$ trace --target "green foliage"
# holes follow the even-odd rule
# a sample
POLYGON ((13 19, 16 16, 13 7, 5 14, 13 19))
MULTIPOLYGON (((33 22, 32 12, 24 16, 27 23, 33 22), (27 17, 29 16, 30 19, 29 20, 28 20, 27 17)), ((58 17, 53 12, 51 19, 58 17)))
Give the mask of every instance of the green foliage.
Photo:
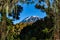
POLYGON ((0 23, 1 21, 1 16, 0 18, 0 23))
POLYGON ((32 37, 31 40, 36 40, 36 38, 34 37, 32 37))
POLYGON ((14 40, 13 34, 12 33, 7 36, 7 40, 14 40))
POLYGON ((48 28, 46 28, 42 30, 44 33, 48 33, 48 31, 49 33, 48 28))
MULTIPOLYGON (((19 33, 18 35, 18 30, 14 30, 16 29, 15 26, 8 26, 7 29, 7 35, 6 40, 20 40, 19 35, 18 37, 19 33)), ((19 30, 19 32, 20 32, 20 31, 19 30)))
POLYGON ((6 22, 7 20, 7 25, 9 26, 13 24, 12 20, 7 18, 6 22))

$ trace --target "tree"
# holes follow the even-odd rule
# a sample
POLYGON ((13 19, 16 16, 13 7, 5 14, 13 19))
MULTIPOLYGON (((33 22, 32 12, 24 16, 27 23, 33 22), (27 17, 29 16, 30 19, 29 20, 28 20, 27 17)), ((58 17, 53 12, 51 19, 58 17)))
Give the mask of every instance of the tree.
MULTIPOLYGON (((1 20, 1 25, 0 23, 1 27, 0 25, 0 31, 1 37, 0 38, 1 40, 5 40, 7 35, 7 30, 6 32, 7 29, 7 25, 8 27, 7 22, 7 14, 10 16, 13 16, 13 19, 19 19, 19 14, 22 10, 23 8, 20 6, 15 4, 19 1, 17 0, 0 0, 0 8, 1 20), (14 15, 12 15, 12 14, 13 14, 14 15)), ((8 21, 8 23, 9 23, 9 22, 8 21)), ((10 23, 11 23, 11 22, 10 21, 10 23)))
POLYGON ((23 1, 25 0, 0 0, 0 10, 1 18, 0 29, 1 37, 0 38, 1 40, 5 40, 6 36, 7 36, 6 31, 8 24, 7 26, 7 22, 9 24, 11 24, 11 20, 9 19, 7 18, 7 14, 12 17, 14 18, 12 20, 19 19, 19 13, 22 12, 23 8, 21 5, 17 5, 15 4, 19 1, 23 3, 25 2, 25 3, 29 4, 30 3, 34 3, 32 2, 27 2, 28 0, 23 1))
POLYGON ((54 20, 54 24, 55 22, 54 27, 54 40, 58 40, 57 39, 59 40, 60 39, 59 36, 60 22, 60 17, 59 19, 60 15, 60 12, 59 14, 60 10, 60 0, 52 0, 53 2, 53 4, 51 6, 50 0, 39 0, 39 3, 44 2, 46 3, 48 7, 46 9, 43 4, 43 6, 39 5, 41 4, 37 4, 34 6, 38 9, 41 9, 45 11, 50 18, 51 15, 54 20))

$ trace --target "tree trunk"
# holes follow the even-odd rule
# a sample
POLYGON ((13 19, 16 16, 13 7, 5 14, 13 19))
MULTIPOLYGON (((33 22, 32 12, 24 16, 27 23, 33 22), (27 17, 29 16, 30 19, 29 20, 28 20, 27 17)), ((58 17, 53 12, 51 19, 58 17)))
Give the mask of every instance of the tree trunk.
POLYGON ((2 25, 0 30, 1 32, 1 39, 0 40, 5 40, 6 36, 6 27, 7 29, 6 20, 6 13, 4 12, 2 12, 2 25))
POLYGON ((59 34, 60 24, 60 14, 58 12, 55 17, 55 25, 54 36, 54 40, 60 40, 60 35, 59 37, 60 32, 59 34))
POLYGON ((55 28, 54 33, 54 40, 60 40, 60 35, 59 37, 60 32, 59 34, 60 24, 60 14, 59 9, 57 3, 58 5, 58 0, 55 0, 54 5, 54 11, 56 15, 55 16, 55 20, 54 18, 55 23, 54 27, 55 26, 54 30, 55 28))

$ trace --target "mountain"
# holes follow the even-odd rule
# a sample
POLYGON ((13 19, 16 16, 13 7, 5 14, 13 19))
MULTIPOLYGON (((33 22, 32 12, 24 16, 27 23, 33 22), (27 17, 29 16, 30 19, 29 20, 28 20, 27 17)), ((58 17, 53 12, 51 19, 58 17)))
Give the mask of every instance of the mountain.
POLYGON ((37 22, 35 21, 40 20, 40 17, 36 16, 29 16, 31 17, 27 17, 20 22, 26 23, 27 21, 27 23, 30 22, 37 22))

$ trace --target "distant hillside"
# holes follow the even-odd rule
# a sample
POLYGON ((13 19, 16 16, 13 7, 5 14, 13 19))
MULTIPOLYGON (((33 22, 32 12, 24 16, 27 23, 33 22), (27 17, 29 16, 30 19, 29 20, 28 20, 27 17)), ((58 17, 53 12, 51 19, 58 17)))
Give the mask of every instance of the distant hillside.
POLYGON ((45 17, 45 18, 38 20, 31 25, 28 25, 21 30, 20 37, 21 40, 28 40, 34 38, 36 40, 49 40, 53 39, 52 36, 53 38, 53 34, 54 26, 53 28, 54 24, 52 18, 45 17))
POLYGON ((36 16, 29 16, 31 17, 27 17, 24 19, 19 23, 14 26, 18 25, 20 27, 20 31, 21 30, 28 25, 31 25, 38 20, 40 20, 40 17, 36 16))

